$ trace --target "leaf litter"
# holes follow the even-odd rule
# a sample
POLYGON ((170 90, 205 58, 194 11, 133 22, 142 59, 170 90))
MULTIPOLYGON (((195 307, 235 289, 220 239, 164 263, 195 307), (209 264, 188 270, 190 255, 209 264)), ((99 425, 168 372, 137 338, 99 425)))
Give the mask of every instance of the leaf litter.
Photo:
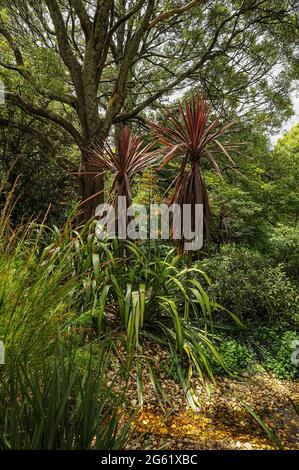
MULTIPOLYGON (((211 394, 207 395, 201 383, 194 378, 192 384, 197 396, 199 405, 195 411, 188 405, 183 389, 179 382, 165 372, 168 354, 162 347, 146 342, 143 356, 153 359, 163 398, 154 388, 147 369, 142 367, 142 381, 143 405, 140 407, 140 381, 136 381, 136 368, 132 367, 130 373, 130 379, 126 394, 127 400, 124 411, 129 414, 134 410, 135 416, 132 422, 132 434, 126 448, 135 450, 142 449, 206 450, 210 449, 253 450, 268 450, 278 448, 254 418, 242 404, 243 401, 260 417, 285 450, 299 450, 299 418, 293 406, 299 403, 299 381, 285 381, 277 379, 273 374, 267 373, 249 374, 240 381, 227 377, 217 377, 216 384, 210 384, 211 394), (135 382, 139 382, 138 388, 135 382)), ((125 348, 120 348, 110 373, 111 379, 116 380, 116 388, 124 387, 125 381, 121 376, 116 377, 115 371, 119 369, 120 362, 125 363, 125 348)))

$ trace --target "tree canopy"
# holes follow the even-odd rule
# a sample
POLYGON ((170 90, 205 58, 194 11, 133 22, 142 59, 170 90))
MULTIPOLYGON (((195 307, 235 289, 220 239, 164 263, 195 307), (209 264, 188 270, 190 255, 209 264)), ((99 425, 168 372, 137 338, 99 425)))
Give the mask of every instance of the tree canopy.
MULTIPOLYGON (((46 0, 40 1, 2 0, 0 25, 1 55, 1 79, 5 82, 7 106, 1 108, 0 125, 14 127, 29 133, 54 155, 59 155, 61 138, 78 149, 81 155, 80 162, 79 192, 82 200, 102 191, 104 181, 90 177, 94 169, 88 162, 88 149, 108 136, 112 126, 140 120, 148 113, 192 88, 202 90, 213 103, 214 107, 226 115, 237 115, 265 129, 277 125, 292 113, 290 94, 292 90, 291 81, 299 75, 294 45, 298 29, 295 0, 278 2, 273 0, 228 0, 224 2, 197 0, 187 2, 152 0, 68 0, 46 0)), ((99 198, 94 198, 85 208, 85 219, 90 216, 99 198)))

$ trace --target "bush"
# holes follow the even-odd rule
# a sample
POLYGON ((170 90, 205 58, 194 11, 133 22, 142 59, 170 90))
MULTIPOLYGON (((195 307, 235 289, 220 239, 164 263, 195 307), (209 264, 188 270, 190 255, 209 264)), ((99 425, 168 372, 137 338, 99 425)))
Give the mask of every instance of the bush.
POLYGON ((248 335, 246 341, 250 348, 255 352, 256 360, 259 363, 267 370, 272 371, 279 379, 293 379, 299 376, 299 365, 293 364, 291 358, 294 351, 293 344, 292 346, 293 341, 298 340, 298 334, 296 331, 288 330, 283 332, 274 328, 274 329, 263 327, 252 330, 248 335))
POLYGON ((275 261, 279 263, 283 263, 286 267, 287 272, 296 279, 298 279, 299 271, 299 234, 298 227, 289 227, 284 225, 280 225, 274 229, 271 234, 266 245, 267 250, 275 260, 275 261))
POLYGON ((210 259, 205 259, 201 266, 208 274, 212 281, 213 292, 217 301, 238 315, 245 323, 261 325, 278 325, 282 326, 298 325, 298 297, 299 293, 297 285, 290 280, 286 274, 283 265, 275 265, 272 260, 259 253, 244 247, 238 248, 228 245, 223 248, 222 253, 210 259))
MULTIPOLYGON (((28 360, 33 357, 40 360, 52 354, 56 344, 58 327, 65 334, 78 330, 89 330, 92 337, 113 338, 121 336, 126 344, 128 367, 135 361, 137 368, 141 369, 144 340, 150 338, 152 342, 163 343, 174 359, 180 379, 192 406, 193 402, 189 385, 190 370, 194 370, 202 377, 206 375, 213 379, 212 370, 206 356, 208 350, 220 364, 221 357, 215 348, 211 326, 213 313, 216 307, 202 286, 203 279, 209 284, 207 276, 199 269, 186 267, 183 260, 176 254, 176 250, 168 250, 167 256, 160 253, 159 246, 155 248, 154 256, 149 257, 144 245, 139 247, 129 242, 120 244, 117 240, 100 242, 95 236, 92 228, 87 226, 79 233, 67 227, 62 231, 56 230, 51 231, 45 227, 29 224, 18 238, 5 240, 0 248, 0 300, 1 304, 0 331, 7 347, 14 346, 22 357, 28 360)), ((149 371, 154 369, 149 359, 147 363, 149 371)))
MULTIPOLYGON (((176 254, 176 250, 170 249, 166 257, 161 256, 157 245, 154 257, 148 257, 147 252, 142 245, 138 247, 129 242, 121 246, 126 252, 126 258, 120 258, 117 252, 116 242, 104 245, 95 240, 93 249, 94 253, 93 259, 97 266, 103 266, 99 283, 100 289, 98 303, 98 308, 94 310, 98 317, 99 330, 108 323, 109 317, 119 324, 119 330, 125 331, 126 345, 128 357, 143 357, 142 347, 145 339, 149 339, 154 342, 161 343, 168 349, 177 368, 177 373, 186 392, 191 406, 194 405, 189 382, 189 378, 194 370, 201 378, 208 376, 213 380, 213 372, 208 358, 208 354, 223 366, 221 356, 215 346, 214 336, 212 330, 212 317, 216 308, 222 308, 209 297, 202 285, 204 280, 209 285, 209 279, 202 270, 195 268, 186 268, 183 259, 176 254)), ((149 371, 153 368, 149 362, 149 371)), ((228 317, 230 312, 225 312, 228 317)))
POLYGON ((65 247, 57 244, 49 245, 43 250, 41 246, 41 239, 43 235, 42 228, 37 229, 33 223, 27 230, 26 238, 20 237, 14 246, 9 249, 4 243, 2 247, 0 242, 0 301, 1 305, 0 318, 0 339, 4 339, 8 348, 12 343, 19 353, 28 357, 34 355, 41 358, 44 354, 50 354, 54 346, 57 335, 57 327, 66 328, 70 319, 76 316, 75 306, 78 298, 76 293, 80 283, 80 276, 76 275, 74 264, 74 247, 71 242, 65 247))
POLYGON ((239 333, 236 337, 220 336, 220 342, 218 350, 222 358, 225 368, 221 367, 212 357, 210 359, 214 374, 221 375, 225 375, 227 370, 233 373, 238 374, 245 372, 258 372, 271 371, 274 375, 280 379, 296 379, 299 375, 299 365, 292 364, 292 354, 294 351, 293 342, 299 339, 298 333, 292 330, 282 331, 276 328, 262 327, 256 327, 252 329, 247 329, 245 333, 239 333))
POLYGON ((69 207, 73 205, 76 200, 76 182, 68 169, 64 155, 69 157, 70 149, 65 140, 66 148, 60 148, 60 157, 55 157, 41 148, 32 137, 9 127, 4 132, 1 143, 6 150, 1 153, 0 168, 0 181, 7 177, 7 182, 0 197, 0 208, 5 202, 5 198, 17 180, 14 191, 14 196, 18 201, 12 214, 11 223, 16 226, 33 218, 42 221, 48 212, 47 222, 59 225, 65 223, 69 213, 69 207))
MULTIPOLYGON (((252 352, 248 349, 246 345, 239 341, 234 339, 221 338, 220 342, 219 351, 226 369, 233 373, 241 373, 249 369, 253 364, 254 360, 254 356, 252 352)), ((220 375, 224 374, 227 371, 212 359, 212 365, 214 373, 220 375)))

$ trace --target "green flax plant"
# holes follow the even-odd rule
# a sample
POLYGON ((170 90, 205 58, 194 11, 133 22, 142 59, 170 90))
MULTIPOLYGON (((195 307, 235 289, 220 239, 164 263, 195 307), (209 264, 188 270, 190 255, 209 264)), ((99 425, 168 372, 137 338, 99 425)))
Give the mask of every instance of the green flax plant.
MULTIPOLYGON (((101 253, 97 262, 103 266, 103 287, 106 299, 101 298, 100 312, 102 325, 108 318, 117 319, 119 330, 125 332, 125 338, 128 366, 131 367, 132 361, 136 363, 137 381, 141 403, 142 397, 140 384, 144 353, 143 346, 145 338, 164 346, 172 357, 177 369, 180 380, 191 405, 196 406, 195 399, 190 378, 196 373, 206 385, 206 377, 214 381, 213 369, 208 358, 211 354, 216 361, 225 369, 222 359, 215 345, 215 336, 213 330, 213 315, 215 310, 228 314, 240 325, 237 317, 210 298, 203 286, 203 282, 209 285, 210 281, 207 275, 200 269, 193 267, 186 267, 181 257, 177 255, 174 249, 170 250, 166 258, 160 256, 159 251, 149 260, 145 250, 130 242, 126 242, 126 258, 115 259, 113 252, 116 248, 114 240, 109 249, 106 245, 105 257, 109 252, 106 265, 101 253)), ((147 364, 150 374, 154 375, 154 364, 147 358, 147 364)))

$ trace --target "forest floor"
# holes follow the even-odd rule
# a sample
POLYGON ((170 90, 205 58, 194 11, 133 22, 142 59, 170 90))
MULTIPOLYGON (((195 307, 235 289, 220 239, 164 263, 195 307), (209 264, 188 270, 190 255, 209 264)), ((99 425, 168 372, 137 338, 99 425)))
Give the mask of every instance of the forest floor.
MULTIPOLYGON (((165 373, 165 367, 168 357, 167 353, 157 346, 149 344, 144 355, 151 358, 156 363, 158 371, 157 375, 163 391, 164 398, 160 397, 155 393, 148 372, 143 368, 143 395, 144 403, 137 413, 133 421, 133 427, 134 431, 127 445, 127 449, 165 449, 180 450, 221 449, 242 450, 275 449, 275 445, 266 435, 264 431, 253 416, 241 404, 240 399, 252 408, 257 415, 261 417, 285 449, 299 449, 299 418, 290 399, 295 403, 299 404, 299 382, 281 381, 269 373, 247 374, 240 380, 235 380, 229 377, 218 377, 215 384, 210 383, 210 394, 207 395, 202 385, 195 379, 191 382, 199 400, 198 409, 195 411, 187 404, 183 389, 178 380, 165 373)), ((133 368, 132 379, 127 393, 129 410, 138 408, 138 398, 133 368)), ((120 351, 117 361, 122 361, 121 355, 125 353, 120 351)))

